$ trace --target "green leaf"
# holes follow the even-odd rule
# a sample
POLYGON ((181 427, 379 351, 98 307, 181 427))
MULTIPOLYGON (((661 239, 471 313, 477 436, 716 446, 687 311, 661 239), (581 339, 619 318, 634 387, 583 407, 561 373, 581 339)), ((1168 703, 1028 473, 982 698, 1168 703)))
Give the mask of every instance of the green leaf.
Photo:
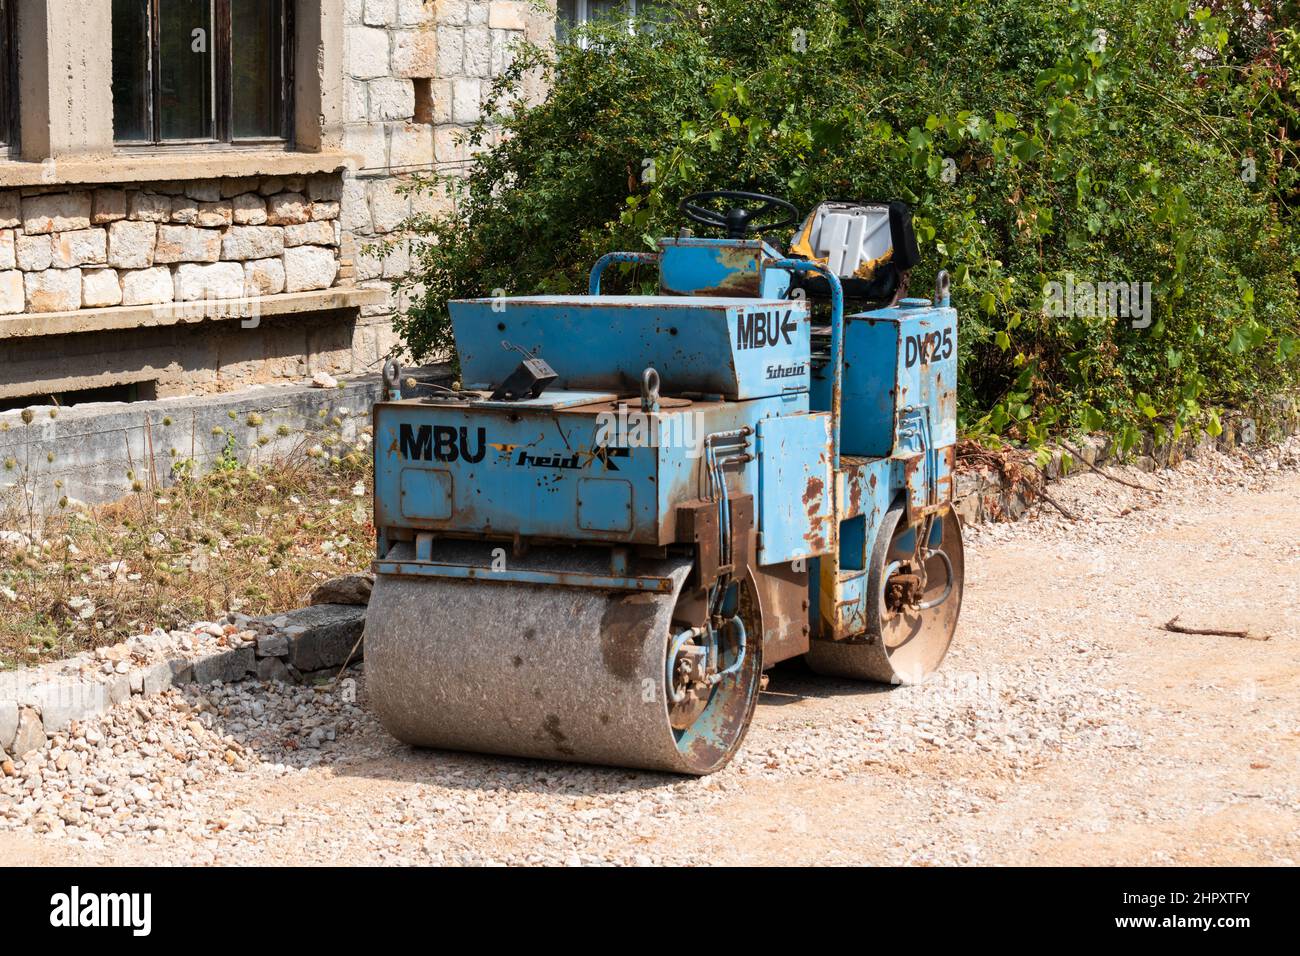
POLYGON ((1212 437, 1217 437, 1223 433, 1223 429, 1219 414, 1212 409, 1209 413, 1209 423, 1205 429, 1206 433, 1212 437))

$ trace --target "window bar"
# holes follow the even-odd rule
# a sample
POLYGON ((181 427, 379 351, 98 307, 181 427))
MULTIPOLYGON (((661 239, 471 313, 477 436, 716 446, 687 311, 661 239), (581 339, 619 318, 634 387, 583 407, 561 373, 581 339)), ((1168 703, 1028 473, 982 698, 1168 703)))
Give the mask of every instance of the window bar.
POLYGON ((161 112, 158 106, 162 99, 161 82, 161 57, 159 5, 162 0, 148 0, 147 41, 150 47, 148 61, 149 77, 146 85, 147 93, 146 114, 149 121, 151 144, 156 145, 161 142, 161 112))
POLYGON ((231 142, 233 137, 233 118, 231 114, 233 99, 233 54, 231 9, 230 0, 216 0, 208 7, 213 20, 209 47, 213 59, 214 69, 211 106, 213 115, 212 132, 217 142, 231 142))

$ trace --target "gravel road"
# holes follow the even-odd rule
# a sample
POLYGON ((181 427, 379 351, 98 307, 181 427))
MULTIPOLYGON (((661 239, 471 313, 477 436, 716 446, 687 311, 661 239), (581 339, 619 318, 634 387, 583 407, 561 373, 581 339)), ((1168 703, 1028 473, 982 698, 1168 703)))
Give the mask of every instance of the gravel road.
POLYGON ((1084 520, 1072 524, 1048 507, 1017 524, 967 529, 967 591, 957 642, 940 675, 922 686, 892 689, 819 678, 795 666, 775 670, 742 753, 724 772, 702 779, 408 749, 387 737, 366 711, 363 675, 326 690, 251 682, 135 700, 0 778, 0 863, 241 864, 317 863, 572 864, 1295 864, 1300 846, 1300 440, 1255 457, 1221 455, 1153 475, 1123 469, 1115 473, 1159 491, 1150 494, 1089 474, 1053 486, 1053 497, 1084 520), (1248 629, 1261 640, 1175 634, 1160 627, 1176 614, 1188 626, 1248 629))

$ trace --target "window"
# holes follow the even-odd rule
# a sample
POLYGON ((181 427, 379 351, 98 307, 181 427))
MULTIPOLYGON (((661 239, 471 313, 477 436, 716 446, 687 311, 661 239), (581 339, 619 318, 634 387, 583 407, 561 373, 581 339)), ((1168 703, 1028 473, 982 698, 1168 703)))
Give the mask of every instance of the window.
POLYGON ((292 0, 112 0, 112 72, 115 139, 122 145, 174 145, 216 143, 247 145, 286 142, 290 123, 292 0))
MULTIPOLYGON (((663 0, 557 0, 556 29, 557 40, 563 42, 574 27, 603 20, 608 20, 620 15, 628 17, 629 33, 639 19, 644 30, 645 23, 663 14, 663 0)), ((586 46, 585 39, 581 45, 586 46)))
POLYGON ((6 151, 16 139, 17 120, 16 73, 16 57, 14 53, 14 43, 15 25, 13 0, 0 0, 0 153, 6 151))

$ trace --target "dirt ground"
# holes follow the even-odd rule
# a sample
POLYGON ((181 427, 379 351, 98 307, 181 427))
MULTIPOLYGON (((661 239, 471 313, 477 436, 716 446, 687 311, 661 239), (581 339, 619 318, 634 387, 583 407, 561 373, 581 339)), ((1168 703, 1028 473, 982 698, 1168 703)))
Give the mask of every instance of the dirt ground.
POLYGON ((1136 864, 1295 865, 1300 853, 1300 458, 1294 440, 1288 450, 1256 463, 1225 456, 1154 476, 1123 470, 1125 478, 1162 490, 1150 495, 1091 474, 1055 485, 1054 498, 1086 519, 1072 524, 1048 508, 1017 524, 967 529, 967 589, 956 643, 939 678, 916 687, 891 689, 820 678, 795 667, 775 670, 741 756, 722 773, 696 781, 618 770, 412 750, 395 743, 370 719, 358 719, 312 761, 231 772, 224 766, 186 784, 176 823, 102 834, 74 827, 41 834, 26 825, 0 832, 0 863, 229 863, 1136 864), (1189 627, 1246 628, 1264 640, 1173 634, 1160 626, 1176 615, 1189 627))

